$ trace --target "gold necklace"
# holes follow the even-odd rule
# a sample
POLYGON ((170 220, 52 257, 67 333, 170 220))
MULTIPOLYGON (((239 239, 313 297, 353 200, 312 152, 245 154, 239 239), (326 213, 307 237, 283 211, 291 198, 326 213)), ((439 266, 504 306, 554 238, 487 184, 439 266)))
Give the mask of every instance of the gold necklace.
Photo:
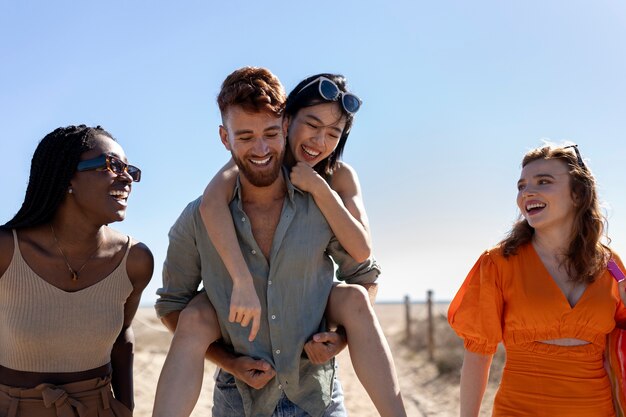
POLYGON ((74 270, 70 265, 69 262, 60 245, 52 224, 50 224, 53 237, 56 245, 65 262, 66 265, 72 277, 72 281, 77 281, 79 274, 84 268, 87 263, 93 258, 103 243, 105 239, 102 240, 87 260, 83 264, 78 270, 74 270))

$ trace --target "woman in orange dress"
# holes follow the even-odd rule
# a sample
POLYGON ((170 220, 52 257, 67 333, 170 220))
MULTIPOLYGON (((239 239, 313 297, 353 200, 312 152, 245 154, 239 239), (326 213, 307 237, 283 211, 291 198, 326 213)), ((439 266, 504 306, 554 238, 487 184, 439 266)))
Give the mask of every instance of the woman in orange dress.
POLYGON ((461 376, 461 417, 478 416, 492 358, 498 343, 503 342, 506 352, 506 361, 501 383, 494 401, 493 416, 529 416, 608 417, 615 416, 609 379, 602 363, 606 337, 614 328, 617 322, 626 324, 625 293, 624 281, 618 284, 607 269, 607 262, 613 260, 624 271, 623 265, 614 253, 602 243, 605 221, 599 207, 594 177, 581 158, 576 145, 561 147, 547 146, 530 151, 524 157, 518 187, 517 203, 522 215, 506 238, 494 248, 483 253, 470 272, 449 308, 448 319, 451 326, 464 340, 465 353, 461 376))

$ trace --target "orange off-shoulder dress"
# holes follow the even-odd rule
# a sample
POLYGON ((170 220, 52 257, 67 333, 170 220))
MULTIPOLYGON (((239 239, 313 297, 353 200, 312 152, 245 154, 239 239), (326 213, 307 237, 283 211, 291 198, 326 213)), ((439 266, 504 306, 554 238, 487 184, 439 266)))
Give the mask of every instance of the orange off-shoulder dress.
MULTIPOLYGON (((609 379, 603 365, 603 355, 607 336, 618 322, 622 328, 626 321, 626 309, 620 299, 617 286, 608 270, 599 273, 594 282, 588 285, 577 304, 572 307, 545 267, 530 243, 519 248, 516 255, 504 258, 498 248, 484 252, 472 269, 449 307, 448 320, 451 326, 464 341, 465 349, 478 354, 494 354, 498 343, 503 342, 506 352, 506 360, 501 383, 494 401, 493 416, 525 416, 610 417, 615 416, 609 379), (591 343, 580 346, 561 346, 539 342, 558 338, 577 338, 591 343)), ((622 270, 623 265, 616 259, 622 270)))

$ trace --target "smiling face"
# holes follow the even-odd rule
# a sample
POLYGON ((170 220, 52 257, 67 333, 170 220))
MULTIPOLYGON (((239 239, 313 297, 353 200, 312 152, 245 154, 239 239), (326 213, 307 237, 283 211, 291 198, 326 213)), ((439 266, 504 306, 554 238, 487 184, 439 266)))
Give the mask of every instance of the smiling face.
POLYGON ((288 134, 290 151, 297 162, 304 162, 312 167, 326 158, 336 149, 346 124, 346 118, 343 114, 337 102, 319 104, 301 109, 289 121, 288 134))
MULTIPOLYGON (((118 175, 105 168, 103 169, 76 172, 70 182, 72 192, 66 200, 82 214, 92 220, 94 224, 100 225, 123 220, 126 214, 127 202, 131 189, 132 178, 126 173, 118 175)), ((93 148, 83 153, 80 158, 81 161, 92 159, 105 154, 113 155, 122 161, 127 162, 126 156, 122 148, 118 143, 104 135, 95 135, 93 148)))
POLYGON ((538 159, 527 164, 522 170, 518 186, 517 204, 522 214, 530 226, 537 231, 547 230, 553 228, 570 231, 573 226, 576 206, 571 188, 571 182, 567 164, 561 160, 553 159, 538 159))
POLYGON ((259 187, 265 187, 274 183, 280 174, 285 147, 283 124, 282 118, 267 112, 257 112, 253 113, 245 111, 241 106, 235 105, 229 107, 223 117, 224 126, 220 126, 219 132, 222 142, 226 148, 231 151, 232 156, 244 178, 253 185, 259 187))

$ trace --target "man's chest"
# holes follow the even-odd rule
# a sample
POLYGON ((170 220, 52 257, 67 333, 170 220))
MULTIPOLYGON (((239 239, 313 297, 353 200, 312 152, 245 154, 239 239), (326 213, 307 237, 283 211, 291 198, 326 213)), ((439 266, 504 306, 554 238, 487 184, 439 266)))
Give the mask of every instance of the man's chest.
MULTIPOLYGON (((255 209, 245 204, 238 205, 235 201, 231 205, 231 211, 241 251, 252 274, 267 279, 272 275, 305 276, 308 271, 316 275, 319 269, 326 269, 329 261, 326 250, 333 236, 332 231, 318 207, 306 196, 299 196, 293 201, 286 200, 266 210, 255 209)), ((213 256, 206 256, 207 260, 213 256)))
POLYGON ((251 228, 252 236, 261 250, 266 259, 270 259, 270 252, 274 239, 276 230, 280 221, 282 208, 282 204, 274 204, 268 207, 259 208, 251 207, 245 207, 250 222, 251 228))

